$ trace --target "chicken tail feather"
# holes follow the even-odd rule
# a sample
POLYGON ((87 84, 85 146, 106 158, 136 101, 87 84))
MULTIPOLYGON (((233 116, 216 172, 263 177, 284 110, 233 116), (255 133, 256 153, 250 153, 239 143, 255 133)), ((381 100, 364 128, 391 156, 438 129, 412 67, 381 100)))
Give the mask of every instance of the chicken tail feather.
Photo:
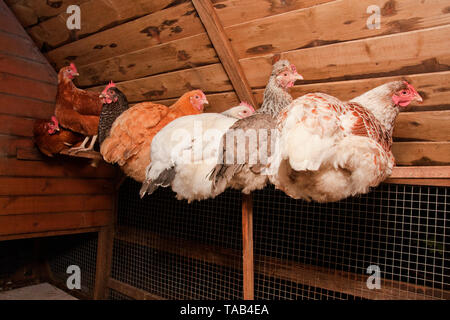
POLYGON ((140 190, 140 197, 142 198, 147 194, 151 194, 159 187, 169 187, 174 178, 176 173, 174 166, 170 168, 166 169, 154 180, 147 179, 144 181, 140 190))

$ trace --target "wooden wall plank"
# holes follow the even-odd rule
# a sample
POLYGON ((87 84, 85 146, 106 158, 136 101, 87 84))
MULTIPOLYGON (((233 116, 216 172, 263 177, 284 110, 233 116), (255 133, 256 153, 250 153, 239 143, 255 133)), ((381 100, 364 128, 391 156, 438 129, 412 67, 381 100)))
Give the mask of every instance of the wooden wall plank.
POLYGON ((1 72, 0 73, 0 93, 6 93, 16 95, 22 97, 32 98, 47 102, 54 103, 55 100, 57 87, 51 84, 25 78, 1 72))
POLYGON ((14 96, 0 93, 0 113, 33 118, 40 119, 49 119, 54 113, 55 108, 54 103, 46 102, 41 101, 27 98, 14 96))
POLYGON ((400 113, 396 121, 393 134, 394 138, 398 138, 414 140, 429 141, 450 141, 450 110, 444 111, 411 112, 400 113))
POLYGON ((34 145, 33 141, 29 138, 21 138, 8 136, 4 136, 0 135, 0 158, 13 157, 17 156, 17 148, 29 148, 33 146, 34 145))
MULTIPOLYGON (((450 37, 450 25, 398 34, 335 44, 319 47, 297 50, 280 55, 296 65, 299 72, 305 79, 303 83, 318 81, 322 82, 402 75, 446 71, 450 70, 450 53, 446 46, 441 45, 450 37)), ((242 66, 252 87, 264 88, 271 69, 272 54, 260 57, 240 60, 242 66)))
POLYGON ((99 83, 105 83, 111 80, 120 81, 130 80, 160 73, 199 66, 220 62, 215 51, 212 47, 207 35, 202 33, 198 35, 176 40, 114 57, 78 67, 80 75, 77 79, 78 84, 84 86, 95 85, 99 83))
POLYGON ((396 165, 419 166, 430 166, 443 165, 447 166, 450 165, 450 142, 417 142, 394 142, 392 150, 396 160, 396 165))
POLYGON ((40 52, 31 39, 27 38, 27 39, 13 35, 15 34, 2 33, 0 37, 0 51, 6 53, 38 62, 44 63, 48 63, 46 59, 40 52))
POLYGON ((137 288, 123 282, 110 278, 108 282, 108 287, 113 290, 133 299, 138 300, 167 300, 163 298, 154 294, 148 292, 137 288))
POLYGON ((269 53, 277 53, 301 48, 312 47, 321 45, 396 33, 444 25, 450 23, 450 17, 445 10, 448 6, 448 1, 444 0, 428 1, 419 2, 415 0, 391 1, 387 3, 383 0, 361 0, 359 1, 335 1, 305 9, 297 10, 263 19, 237 25, 226 30, 235 51, 239 58, 244 58, 269 53), (370 15, 365 12, 370 5, 377 5, 382 8, 381 29, 369 29, 366 24, 370 15), (387 5, 389 8, 389 14, 385 13, 387 5))
POLYGON ((79 179, 75 178, 71 179, 63 178, 21 178, 17 177, 13 178, 7 177, 0 177, 0 196, 34 195, 38 194, 43 195, 56 195, 79 194, 111 194, 113 191, 113 186, 110 180, 104 179, 79 179))
POLYGON ((29 137, 33 137, 33 127, 34 121, 31 119, 27 119, 13 116, 5 115, 0 114, 0 134, 20 136, 29 137))
MULTIPOLYGON (((124 92, 130 102, 144 101, 149 100, 158 100, 179 97, 187 91, 195 89, 202 89, 205 93, 223 91, 229 91, 233 89, 229 80, 221 64, 213 64, 207 66, 184 70, 123 82, 117 84, 117 87, 124 92)), ((90 88, 90 90, 101 91, 103 86, 90 88)))
POLYGON ((23 214, 46 213, 52 213, 78 211, 88 211, 111 210, 112 206, 111 195, 59 195, 55 196, 18 196, 0 197, 0 209, 1 207, 0 216, 23 214))
MULTIPOLYGON (((82 14, 82 29, 75 32, 77 37, 94 33, 106 27, 119 24, 129 20, 134 19, 152 12, 160 10, 174 1, 172 0, 160 0, 156 1, 152 0, 92 0, 80 4, 80 10, 82 14)), ((50 47, 57 47, 74 39, 71 31, 67 28, 66 23, 67 19, 70 15, 63 11, 57 16, 47 20, 27 30, 40 48, 45 44, 50 47)))
POLYGON ((0 158, 0 176, 19 177, 64 177, 87 178, 95 177, 100 178, 114 178, 116 174, 116 169, 112 166, 101 162, 96 169, 89 165, 90 162, 64 158, 65 159, 48 159, 45 161, 24 161, 13 159, 0 158))
POLYGON ((0 214, 0 236, 13 234, 15 235, 35 233, 50 231, 65 230, 99 227, 107 225, 112 222, 112 216, 109 211, 101 210, 103 211, 87 212, 47 213, 40 214, 5 216, 0 214))
POLYGON ((393 171, 390 177, 392 179, 402 179, 406 178, 419 179, 429 178, 430 179, 450 179, 450 166, 430 166, 424 167, 413 166, 409 167, 394 167, 393 171))
POLYGON ((241 100, 246 101, 252 105, 255 105, 255 100, 245 75, 239 63, 229 40, 226 35, 223 27, 214 9, 210 0, 192 0, 195 8, 217 53, 226 72, 233 86, 236 93, 241 100))
POLYGON ((196 16, 191 2, 187 2, 164 10, 159 11, 141 18, 104 31, 92 35, 48 52, 46 55, 51 62, 55 63, 57 68, 66 65, 68 61, 72 61, 78 65, 83 65, 108 58, 146 48, 159 44, 183 38, 205 32, 200 20, 196 16))
POLYGON ((6 55, 0 52, 0 72, 3 72, 12 74, 49 83, 57 83, 57 79, 53 70, 49 69, 48 65, 12 56, 6 55))

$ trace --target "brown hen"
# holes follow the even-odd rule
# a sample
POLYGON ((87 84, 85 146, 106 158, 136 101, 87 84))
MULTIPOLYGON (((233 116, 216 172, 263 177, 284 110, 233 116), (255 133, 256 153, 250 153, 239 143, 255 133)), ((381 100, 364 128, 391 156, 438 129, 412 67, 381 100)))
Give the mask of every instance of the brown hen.
POLYGON ((81 134, 86 137, 80 147, 70 149, 71 152, 87 151, 92 150, 97 138, 99 119, 102 107, 102 102, 99 97, 99 93, 91 92, 77 88, 72 81, 74 77, 79 75, 73 62, 69 67, 61 68, 58 74, 58 88, 56 100, 55 114, 61 126, 62 127, 81 134), (90 136, 92 139, 88 148, 85 148, 90 136))
POLYGON ((105 161, 111 163, 117 163, 122 169, 126 175, 131 177, 140 183, 145 180, 146 167, 150 164, 150 152, 152 139, 162 128, 173 120, 188 115, 199 114, 203 112, 203 105, 208 102, 204 93, 200 90, 194 90, 186 93, 170 107, 150 102, 145 102, 137 104, 122 113, 114 122, 111 128, 109 136, 105 139, 101 146, 100 151, 105 161))

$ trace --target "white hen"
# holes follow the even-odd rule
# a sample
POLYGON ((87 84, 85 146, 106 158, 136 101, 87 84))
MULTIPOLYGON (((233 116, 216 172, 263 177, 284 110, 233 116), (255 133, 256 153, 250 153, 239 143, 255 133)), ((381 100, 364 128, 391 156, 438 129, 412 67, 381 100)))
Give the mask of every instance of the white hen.
POLYGON ((170 185, 179 200, 186 199, 190 202, 194 200, 200 200, 214 197, 225 189, 225 185, 216 192, 212 192, 212 182, 206 177, 216 163, 220 142, 223 134, 238 120, 252 115, 255 111, 253 107, 246 103, 242 103, 238 106, 231 108, 221 114, 215 113, 206 113, 198 115, 181 117, 171 122, 154 137, 151 148, 151 164, 147 167, 145 180, 140 191, 141 199, 146 193, 151 194, 160 186, 166 187, 170 185))
POLYGON ((280 131, 279 149, 271 163, 273 171, 270 181, 277 187, 293 198, 323 202, 336 201, 354 195, 368 192, 370 187, 375 187, 390 174, 394 165, 394 159, 391 150, 394 121, 400 110, 415 100, 422 101, 421 97, 411 85, 404 81, 394 81, 375 88, 348 102, 343 102, 336 98, 322 93, 311 93, 296 99, 278 115, 278 127, 280 131))

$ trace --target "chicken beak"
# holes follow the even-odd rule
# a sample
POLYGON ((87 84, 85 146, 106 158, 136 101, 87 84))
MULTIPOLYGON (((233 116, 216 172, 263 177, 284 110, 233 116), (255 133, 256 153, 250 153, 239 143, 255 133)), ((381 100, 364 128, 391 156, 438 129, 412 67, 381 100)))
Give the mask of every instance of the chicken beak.
POLYGON ((419 102, 419 103, 423 102, 423 98, 417 93, 415 96, 415 100, 419 102))
POLYGON ((294 75, 294 76, 296 80, 304 80, 303 76, 297 73, 294 75))
POLYGON ((106 97, 103 93, 99 95, 99 98, 102 99, 106 97))
POLYGON ((206 97, 202 100, 203 105, 204 104, 209 104, 209 103, 206 97))

